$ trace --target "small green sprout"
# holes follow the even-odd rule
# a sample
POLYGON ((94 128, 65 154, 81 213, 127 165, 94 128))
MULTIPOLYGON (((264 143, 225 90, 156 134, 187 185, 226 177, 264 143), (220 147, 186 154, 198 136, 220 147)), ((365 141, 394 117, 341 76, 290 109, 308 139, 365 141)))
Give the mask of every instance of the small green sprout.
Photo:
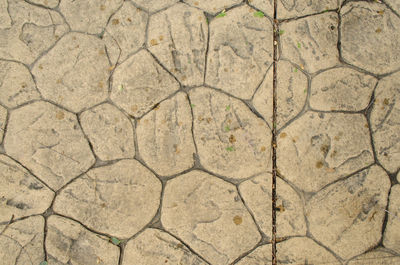
POLYGON ((194 108, 195 106, 196 105, 192 103, 191 105, 190 103, 191 108, 194 108))
POLYGON ((301 48, 301 46, 300 42, 297 42, 297 47, 300 48, 301 48))
POLYGON ((224 130, 227 132, 231 131, 230 130, 230 128, 227 124, 227 126, 225 126, 224 130))
POLYGON ((111 237, 111 242, 115 245, 119 245, 121 242, 118 238, 114 237, 111 237))
POLYGON ((48 265, 48 262, 47 261, 43 261, 38 265, 48 265))
POLYGON ((264 17, 264 13, 260 11, 256 11, 258 12, 254 12, 254 16, 257 17, 264 17))
POLYGON ((285 31, 283 30, 279 30, 279 35, 283 35, 285 31))
POLYGON ((225 110, 228 111, 229 111, 231 107, 229 106, 231 105, 227 105, 225 110))
POLYGON ((298 70, 299 69, 295 68, 294 67, 293 72, 298 72, 298 70))
POLYGON ((207 17, 206 18, 206 23, 209 24, 209 21, 207 17))
POLYGON ((120 84, 119 89, 121 91, 123 91, 124 87, 123 84, 120 84))
POLYGON ((235 151, 235 150, 233 146, 228 146, 227 148, 226 146, 226 150, 230 152, 235 151))
POLYGON ((216 16, 217 18, 226 16, 225 10, 223 11, 216 16))

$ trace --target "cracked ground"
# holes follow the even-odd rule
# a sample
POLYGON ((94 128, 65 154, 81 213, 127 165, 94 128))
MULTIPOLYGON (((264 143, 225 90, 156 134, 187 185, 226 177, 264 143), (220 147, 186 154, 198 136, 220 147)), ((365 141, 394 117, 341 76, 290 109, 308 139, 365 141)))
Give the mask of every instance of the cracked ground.
POLYGON ((272 262, 272 242, 276 243, 278 264, 310 264, 375 265, 400 264, 400 2, 396 0, 277 0, 277 10, 271 0, 0 0, 0 260, 2 265, 162 265, 266 265, 272 262), (272 191, 274 162, 277 166, 276 191, 276 240, 272 234, 272 191))

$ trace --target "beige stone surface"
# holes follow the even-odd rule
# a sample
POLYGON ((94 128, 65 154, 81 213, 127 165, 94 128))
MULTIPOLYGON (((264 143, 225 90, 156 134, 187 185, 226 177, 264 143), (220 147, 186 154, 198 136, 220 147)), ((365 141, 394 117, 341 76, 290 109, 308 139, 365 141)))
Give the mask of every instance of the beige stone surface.
POLYGON ((251 216, 240 199, 235 186, 213 176, 201 171, 192 171, 192 172, 179 176, 167 182, 164 193, 161 215, 161 221, 164 227, 173 234, 179 237, 200 255, 212 264, 230 264, 242 254, 249 250, 257 244, 261 237, 251 216))
POLYGON ((3 29, 11 27, 11 18, 8 12, 8 0, 1 0, 0 3, 0 29, 3 29))
POLYGON ((95 153, 100 159, 104 161, 127 158, 133 158, 135 154, 134 145, 134 139, 133 134, 134 130, 131 121, 120 110, 108 103, 106 103, 95 107, 82 113, 80 116, 80 120, 82 128, 92 145, 95 153))
POLYGON ((47 224, 46 249, 48 256, 48 262, 52 265, 82 264, 89 265, 117 265, 118 263, 120 253, 119 248, 111 243, 106 237, 95 234, 87 230, 80 224, 71 220, 55 215, 53 215, 48 218, 47 224))
POLYGON ((8 222, 13 214, 15 219, 28 216, 35 214, 40 214, 50 207, 54 194, 51 190, 50 190, 33 176, 25 169, 10 158, 4 155, 0 155, 0 194, 1 196, 0 201, 1 205, 0 212, 0 222, 8 222))
POLYGON ((374 142, 377 157, 379 161, 386 170, 395 173, 400 167, 400 118, 400 72, 390 75, 380 80, 375 91, 375 99, 372 111, 370 117, 372 134, 374 142))
POLYGON ((229 178, 236 179, 244 179, 257 174, 270 170, 269 163, 271 156, 270 150, 271 137, 271 133, 265 122, 254 114, 243 102, 211 89, 203 87, 200 87, 190 91, 190 98, 194 115, 194 127, 193 129, 200 162, 206 169, 229 178))
POLYGON ((346 260, 362 253, 378 244, 381 238, 382 226, 384 220, 388 194, 390 187, 390 179, 384 170, 378 166, 374 165, 353 175, 345 180, 341 180, 325 188, 315 195, 307 204, 306 213, 311 234, 320 242, 328 247, 341 257, 346 260))
POLYGON ((161 103, 158 108, 153 110, 140 119, 138 123, 136 133, 137 133, 138 145, 140 155, 149 167, 153 169, 156 173, 162 176, 167 176, 179 173, 190 168, 194 165, 194 155, 196 151, 193 140, 192 129, 192 117, 189 102, 185 93, 179 92, 176 96, 161 103))
POLYGON ((371 2, 355 2, 346 4, 341 10, 340 13, 342 19, 341 26, 341 47, 342 55, 345 61, 351 64, 376 74, 382 74, 391 72, 400 68, 400 47, 399 43, 400 35, 400 19, 383 4, 371 2))
POLYGON ((148 17, 146 13, 141 10, 134 7, 132 3, 128 1, 125 1, 122 7, 109 19, 106 31, 114 38, 118 45, 121 50, 119 61, 124 61, 131 54, 135 52, 142 47, 145 41, 145 33, 148 17))
POLYGON ((171 75, 162 68, 146 50, 141 50, 141 51, 130 57, 116 68, 113 77, 111 98, 115 103, 129 114, 136 117, 140 117, 141 116, 150 110, 158 103, 179 89, 179 84, 171 75))
MULTIPOLYGON (((251 6, 262 11, 264 15, 266 15, 270 17, 271 18, 273 18, 274 8, 274 1, 272 0, 249 0, 248 2, 250 6, 251 6)), ((279 5, 279 0, 278 3, 279 5)))
POLYGON ((5 106, 11 108, 16 107, 20 105, 30 101, 39 99, 40 97, 33 79, 29 71, 29 69, 22 64, 14 62, 0 60, 0 102, 5 106))
POLYGON ((350 111, 359 111, 366 108, 370 102, 373 91, 377 82, 376 78, 362 73, 349 68, 335 68, 323 72, 314 77, 311 84, 310 105, 314 110, 329 111, 335 110, 350 111))
POLYGON ((182 3, 179 3, 171 7, 150 17, 147 41, 147 45, 149 49, 168 70, 175 75, 180 82, 186 86, 198 86, 203 84, 204 80, 205 57, 207 45, 208 33, 208 28, 204 14, 199 10, 182 3))
MULTIPOLYGON (((241 183, 239 186, 239 190, 245 203, 253 214, 257 223, 266 236, 271 240, 272 222, 272 194, 271 196, 272 188, 272 174, 262 174, 258 176, 241 183)), ((277 178, 277 199, 276 204, 279 209, 276 213, 277 223, 277 237, 283 237, 301 235, 306 235, 306 225, 303 213, 303 203, 299 195, 285 182, 279 178, 277 178)))
POLYGON ((387 3, 393 10, 399 14, 400 12, 400 2, 399 2, 395 0, 386 0, 385 3, 387 3))
POLYGON ((61 0, 26 0, 26 2, 31 3, 42 6, 50 8, 54 8, 57 7, 60 1, 61 0))
POLYGON ((322 14, 307 17, 283 23, 279 26, 280 32, 280 41, 282 52, 282 57, 296 63, 301 68, 311 73, 313 73, 323 69, 329 68, 339 64, 339 56, 337 47, 338 35, 338 31, 337 27, 338 23, 338 15, 334 12, 327 12, 322 14))
MULTIPOLYGON (((44 219, 40 216, 33 217, 30 217, 26 219, 12 223, 0 236, 0 254, 1 264, 6 265, 17 265, 36 264, 40 264, 45 258, 43 246, 44 232, 44 219)), ((0 225, 0 231, 3 231, 5 225, 0 225)))
MULTIPOLYGON (((276 126, 278 130, 281 127, 300 113, 306 103, 308 83, 307 76, 287 61, 279 61, 277 65, 277 119, 276 126)), ((252 102, 256 110, 259 112, 272 128, 273 100, 273 67, 270 67, 261 85, 254 95, 252 102)))
POLYGON ((161 190, 161 182, 147 169, 135 160, 123 160, 110 165, 92 169, 84 175, 63 189, 56 199, 54 205, 54 210, 58 213, 74 218, 94 230, 121 238, 128 238, 136 233, 149 223, 156 213, 159 206, 161 190))
POLYGON ((133 4, 134 3, 141 8, 149 12, 156 12, 162 9, 164 9, 175 4, 175 3, 179 1, 180 0, 132 0, 133 4))
POLYGON ((400 185, 394 185, 391 190, 389 199, 388 216, 388 220, 386 226, 386 230, 384 231, 383 244, 385 247, 395 251, 400 254, 400 185))
POLYGON ((75 177, 86 171, 90 166, 94 164, 95 160, 88 143, 81 130, 75 115, 47 102, 40 101, 22 107, 11 112, 6 134, 4 140, 4 145, 6 153, 18 161, 29 169, 37 176, 53 189, 58 189, 75 177))
POLYGON ((36 62, 32 72, 36 80, 37 86, 43 97, 56 103, 72 111, 77 112, 90 107, 105 100, 108 94, 109 64, 106 53, 104 43, 96 37, 80 33, 70 33, 62 38, 46 55, 42 57, 36 62))
POLYGON ((349 265, 377 265, 396 264, 400 264, 400 256, 396 256, 389 252, 385 249, 381 247, 378 248, 370 251, 369 251, 351 260, 348 264, 349 265))
POLYGON ((273 53, 272 26, 269 20, 265 17, 258 17, 254 16, 255 10, 248 6, 244 5, 227 11, 225 17, 217 17, 210 22, 210 36, 207 61, 207 67, 205 80, 206 84, 223 90, 237 97, 244 99, 250 99, 261 82, 267 70, 271 66, 273 53))
POLYGON ((0 105, 0 145, 3 141, 3 138, 7 121, 7 116, 8 114, 7 109, 0 105))
POLYGON ((185 0, 183 1, 192 6, 199 8, 204 11, 213 15, 215 15, 223 10, 231 7, 242 2, 241 0, 185 0))
POLYGON ((358 170, 370 165, 374 162, 369 132, 367 126, 367 121, 362 114, 328 113, 321 113, 309 111, 296 120, 283 130, 278 138, 277 147, 277 163, 279 166, 279 170, 282 175, 302 190, 310 192, 316 192, 326 185, 333 182, 338 179, 358 170))
POLYGON ((139 264, 171 264, 194 265, 204 265, 208 264, 192 252, 178 240, 167 233, 157 229, 152 229, 150 228, 145 230, 137 237, 129 241, 128 242, 125 248, 125 253, 122 265, 139 264))

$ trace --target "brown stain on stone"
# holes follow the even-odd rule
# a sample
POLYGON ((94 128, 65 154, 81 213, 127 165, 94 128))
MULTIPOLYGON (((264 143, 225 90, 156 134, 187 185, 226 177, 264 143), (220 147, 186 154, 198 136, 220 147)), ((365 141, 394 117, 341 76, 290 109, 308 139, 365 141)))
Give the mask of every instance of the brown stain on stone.
POLYGON ((316 168, 322 168, 324 164, 323 163, 322 161, 318 161, 316 164, 316 168))
POLYGON ((383 101, 384 106, 385 105, 389 105, 389 99, 387 98, 386 97, 383 101))
POLYGON ((106 5, 100 5, 100 10, 103 11, 104 11, 106 7, 104 6, 106 5))
POLYGON ((63 111, 59 111, 56 113, 56 117, 59 121, 60 120, 64 119, 65 115, 63 111))
POLYGON ((284 132, 283 132, 280 134, 280 138, 284 138, 288 135, 284 132))
POLYGON ((265 146, 261 146, 261 149, 260 147, 261 152, 265 152, 266 151, 266 147, 265 146))
POLYGON ((230 143, 235 143, 236 141, 236 139, 234 135, 230 135, 229 140, 230 143))
POLYGON ((130 106, 132 107, 130 108, 132 112, 136 112, 138 109, 139 108, 135 105, 132 105, 134 106, 130 106))
POLYGON ((236 215, 233 219, 233 221, 236 225, 240 225, 243 221, 241 216, 236 215))
POLYGON ((159 38, 159 39, 161 42, 164 38, 164 36, 160 35, 159 38))
POLYGON ((118 25, 119 24, 119 20, 117 19, 113 19, 112 21, 112 25, 118 25))
POLYGON ((152 46, 158 45, 158 43, 156 39, 152 39, 151 38, 150 43, 152 46))

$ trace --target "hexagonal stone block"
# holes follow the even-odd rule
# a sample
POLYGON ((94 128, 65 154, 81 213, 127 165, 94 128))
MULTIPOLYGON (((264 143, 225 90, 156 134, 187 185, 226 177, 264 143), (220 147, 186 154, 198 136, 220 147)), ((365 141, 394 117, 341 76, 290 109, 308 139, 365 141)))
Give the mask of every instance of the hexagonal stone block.
POLYGON ((146 13, 137 8, 133 6, 131 2, 126 1, 120 9, 114 14, 113 14, 108 23, 106 30, 118 44, 118 47, 122 50, 118 61, 123 61, 131 54, 135 52, 140 48, 141 48, 145 41, 145 34, 148 17, 146 13))
POLYGON ((146 50, 141 50, 141 51, 130 57, 116 68, 113 75, 111 98, 115 103, 129 114, 136 117, 139 117, 149 111, 158 103, 179 89, 179 84, 169 73, 162 68, 146 50))
POLYGON ((183 1, 192 6, 199 8, 204 11, 213 15, 214 15, 225 9, 233 6, 242 2, 241 0, 185 0, 183 1))
POLYGON ((387 248, 391 249, 399 253, 400 253, 400 214, 400 185, 394 185, 391 190, 389 200, 388 215, 388 219, 384 233, 383 245, 387 248))
POLYGON ((258 118, 243 102, 216 91, 203 87, 199 87, 189 92, 191 102, 194 116, 194 126, 193 130, 196 144, 201 164, 208 170, 220 175, 233 179, 244 179, 270 169, 269 165, 270 157, 271 134, 270 130, 262 119, 258 118))
POLYGON ((131 121, 120 111, 115 107, 107 103, 95 107, 82 113, 80 116, 80 120, 83 130, 87 136, 93 147, 95 154, 103 161, 127 158, 133 158, 135 154, 134 146, 133 127, 131 121))
POLYGON ((383 74, 388 73, 400 68, 400 47, 399 43, 400 35, 400 19, 389 9, 383 4, 368 2, 355 2, 346 4, 341 10, 340 14, 342 18, 341 27, 341 50, 343 58, 346 62, 376 74, 383 74))
POLYGON ((210 264, 230 264, 243 253, 249 250, 256 245, 261 238, 254 223, 252 218, 241 201, 235 186, 201 171, 192 171, 192 172, 179 176, 167 182, 165 189, 161 215, 161 221, 163 225, 167 230, 180 238, 194 250, 207 260, 210 264))
POLYGON ((11 112, 8 126, 4 141, 5 152, 20 162, 53 189, 58 189, 73 178, 85 172, 90 166, 94 164, 95 160, 88 143, 81 130, 75 115, 46 102, 40 101, 22 107, 11 112))
POLYGON ((0 60, 0 102, 7 107, 12 108, 33 100, 40 99, 40 96, 36 88, 36 86, 30 73, 28 68, 23 65, 24 64, 8 61, 0 60))
POLYGON ((128 242, 125 248, 125 253, 122 265, 135 264, 183 264, 204 265, 208 264, 196 255, 194 254, 185 246, 179 241, 169 234, 157 229, 153 229, 149 228, 144 231, 137 237, 129 241, 128 242))
POLYGON ((395 256, 385 248, 380 247, 378 248, 370 251, 355 258, 348 263, 348 265, 375 265, 394 264, 400 264, 400 256, 395 256))
POLYGON ((161 182, 147 169, 135 160, 123 160, 111 165, 92 169, 83 176, 63 189, 56 199, 54 205, 54 210, 58 213, 71 217, 81 222, 88 227, 94 230, 121 238, 129 238, 139 231, 150 222, 155 215, 159 206, 161 190, 161 182))
POLYGON ((308 72, 313 73, 339 64, 339 56, 337 47, 338 35, 337 24, 338 26, 338 15, 334 12, 328 12, 326 13, 320 14, 286 22, 280 25, 281 34, 280 39, 281 41, 282 57, 288 59, 292 62, 295 63, 308 72))
POLYGON ((93 265, 104 264, 117 265, 118 263, 120 253, 119 248, 111 243, 107 237, 98 235, 86 230, 83 226, 78 223, 63 217, 53 215, 49 217, 47 224, 47 234, 45 243, 48 256, 48 260, 49 264, 61 265, 64 264, 82 264, 93 265))
POLYGON ((190 168, 194 165, 194 159, 195 149, 192 132, 192 118, 190 106, 186 94, 179 92, 176 96, 161 103, 158 108, 153 110, 144 116, 138 123, 136 130, 140 155, 146 163, 150 167, 158 174, 163 176, 167 176, 179 173, 190 168))
POLYGON ((173 5, 174 4, 180 0, 132 0, 136 5, 145 10, 152 13, 161 10, 173 5))
POLYGON ((376 154, 379 161, 385 169, 393 173, 397 171, 400 167, 399 160, 400 162, 400 137, 399 133, 400 129, 400 73, 397 73, 380 80, 375 92, 375 99, 370 118, 372 134, 375 147, 376 154))
POLYGON ((45 55, 36 62, 32 72, 37 82, 37 86, 43 97, 50 100, 75 112, 79 112, 105 100, 108 95, 109 64, 105 49, 104 43, 96 37, 85 34, 77 33, 70 33, 65 36, 45 55))
POLYGON ((323 72, 314 77, 311 84, 310 106, 314 109, 325 111, 339 110, 346 111, 359 111, 365 109, 368 105, 371 99, 371 97, 377 81, 374 77, 361 73, 350 68, 335 68, 323 72))
MULTIPOLYGON (((9 225, 8 228, 1 233, 0 238, 0 256, 2 264, 7 265, 39 264, 45 259, 45 255, 43 247, 44 231, 44 218, 41 216, 36 216, 15 222, 9 225)), ((0 231, 3 231, 6 225, 0 225, 0 231)))
POLYGON ((0 145, 3 141, 3 138, 7 121, 7 109, 0 105, 0 145))
MULTIPOLYGON (((307 97, 308 80, 306 75, 286 61, 279 61, 277 65, 277 120, 276 125, 278 129, 299 114, 304 107, 307 97)), ((252 102, 257 111, 258 111, 269 124, 272 129, 273 99, 273 68, 270 67, 261 85, 254 95, 252 102)))
MULTIPOLYGON (((276 203, 278 210, 276 211, 277 235, 279 237, 283 237, 299 235, 306 235, 306 225, 303 213, 303 204, 299 195, 285 182, 279 178, 277 178, 276 190, 277 194, 277 199, 276 203)), ((271 193, 272 181, 272 174, 268 173, 269 174, 263 174, 241 183, 239 187, 240 193, 249 209, 253 214, 256 221, 265 235, 269 238, 271 238, 272 225, 272 203, 271 205, 272 197, 271 193)))
POLYGON ((86 32, 90 34, 100 34, 104 29, 107 23, 110 16, 117 11, 119 7, 123 4, 124 0, 110 0, 88 1, 62 0, 59 6, 61 12, 70 26, 73 31, 86 32))
POLYGON ((208 32, 208 27, 205 16, 200 10, 188 6, 188 5, 179 3, 165 10, 150 17, 147 44, 148 48, 168 70, 173 73, 182 84, 186 86, 195 86, 202 85, 204 81, 205 55, 207 46, 208 32))
POLYGON ((272 64, 273 46, 272 40, 273 32, 272 25, 267 18, 254 16, 255 9, 249 12, 250 6, 241 6, 228 11, 224 17, 218 17, 211 21, 210 25, 210 35, 205 82, 209 85, 223 90, 237 97, 245 99, 250 99, 261 82, 268 68, 272 64))
POLYGON ((15 219, 36 214, 41 214, 48 208, 49 208, 54 195, 52 191, 39 181, 20 165, 5 155, 0 155, 0 191, 1 197, 0 201, 2 205, 0 209, 0 222, 8 222, 13 214, 15 219))
POLYGON ((279 166, 280 173, 287 179, 301 189, 308 192, 316 192, 326 185, 351 173, 370 165, 374 162, 373 153, 370 142, 370 137, 366 120, 364 116, 360 114, 330 113, 321 113, 309 111, 285 128, 278 138, 277 147, 277 162, 279 166))
POLYGON ((384 170, 378 166, 374 165, 344 180, 341 180, 322 190, 310 199, 306 207, 306 215, 308 219, 310 232, 320 242, 328 247, 345 260, 349 259, 364 252, 377 244, 381 240, 382 225, 384 220, 388 194, 390 187, 390 179, 384 170))

